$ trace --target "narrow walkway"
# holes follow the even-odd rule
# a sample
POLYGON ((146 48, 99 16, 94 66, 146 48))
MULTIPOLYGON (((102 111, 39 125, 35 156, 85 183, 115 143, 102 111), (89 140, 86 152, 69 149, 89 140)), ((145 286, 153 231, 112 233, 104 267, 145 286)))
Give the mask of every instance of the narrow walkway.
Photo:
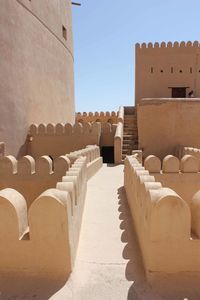
POLYGON ((132 299, 136 300, 141 299, 138 295, 132 282, 136 280, 135 275, 135 270, 138 278, 144 279, 144 276, 138 248, 136 252, 133 248, 137 244, 132 233, 132 225, 126 201, 123 185, 123 165, 115 166, 104 166, 88 183, 88 189, 83 218, 82 226, 78 251, 74 270, 68 282, 63 289, 49 299, 92 300, 115 300, 132 299), (134 253, 134 257, 130 256, 134 253))

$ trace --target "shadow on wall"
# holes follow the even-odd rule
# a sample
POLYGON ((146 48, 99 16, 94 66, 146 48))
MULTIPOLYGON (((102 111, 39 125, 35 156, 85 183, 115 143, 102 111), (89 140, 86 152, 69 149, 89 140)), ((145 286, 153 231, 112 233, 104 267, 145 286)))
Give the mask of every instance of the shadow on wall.
POLYGON ((66 283, 66 281, 55 281, 40 279, 42 280, 35 280, 32 278, 30 279, 26 278, 18 278, 18 280, 13 280, 12 285, 11 287, 10 281, 11 280, 9 280, 5 278, 1 278, 0 281, 0 299, 9 300, 13 299, 40 300, 47 300, 51 298, 51 296, 55 295, 57 291, 59 291, 66 283))
POLYGON ((126 280, 133 282, 128 292, 127 299, 130 300, 138 300, 143 299, 142 297, 144 293, 144 289, 147 289, 147 283, 145 279, 145 274, 139 247, 136 234, 133 227, 130 212, 126 198, 126 195, 124 187, 120 187, 118 190, 119 207, 118 209, 120 222, 121 220, 120 229, 123 231, 121 237, 121 241, 125 244, 122 255, 124 259, 128 260, 126 268, 126 280))
POLYGON ((140 248, 132 219, 128 205, 124 187, 120 187, 118 190, 119 207, 118 209, 120 222, 121 220, 120 229, 122 230, 121 241, 125 244, 122 255, 124 259, 128 260, 126 267, 126 280, 133 282, 128 292, 127 300, 163 300, 161 299, 170 300, 200 300, 200 292, 199 288, 200 276, 198 273, 181 272, 177 274, 159 274, 158 276, 151 279, 147 282, 143 265, 140 248))

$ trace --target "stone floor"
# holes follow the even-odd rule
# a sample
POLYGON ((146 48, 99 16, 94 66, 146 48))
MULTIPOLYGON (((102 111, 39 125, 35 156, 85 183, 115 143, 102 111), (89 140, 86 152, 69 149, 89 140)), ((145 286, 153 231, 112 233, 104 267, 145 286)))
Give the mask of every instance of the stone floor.
POLYGON ((188 274, 183 274, 176 276, 167 276, 158 280, 151 285, 146 282, 141 258, 136 236, 129 212, 123 185, 123 166, 104 165, 102 169, 88 182, 88 189, 85 207, 78 251, 74 270, 67 283, 51 285, 46 282, 35 283, 27 282, 15 283, 2 283, 0 279, 0 299, 28 299, 47 300, 45 299, 58 300, 64 299, 71 300, 158 300, 162 299, 185 300, 200 300, 200 278, 193 276, 188 277, 188 274))

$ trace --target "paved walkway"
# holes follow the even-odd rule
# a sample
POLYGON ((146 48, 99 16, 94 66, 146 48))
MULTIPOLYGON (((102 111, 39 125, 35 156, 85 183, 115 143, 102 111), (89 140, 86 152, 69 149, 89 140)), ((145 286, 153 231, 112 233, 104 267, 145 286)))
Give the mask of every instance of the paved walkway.
POLYGON ((133 268, 133 261, 140 260, 140 256, 131 257, 132 250, 134 242, 132 232, 132 226, 124 192, 123 183, 123 165, 115 166, 104 166, 88 183, 88 189, 84 212, 78 252, 74 271, 66 286, 50 299, 97 300, 106 300, 139 299, 132 285, 134 280, 133 268))

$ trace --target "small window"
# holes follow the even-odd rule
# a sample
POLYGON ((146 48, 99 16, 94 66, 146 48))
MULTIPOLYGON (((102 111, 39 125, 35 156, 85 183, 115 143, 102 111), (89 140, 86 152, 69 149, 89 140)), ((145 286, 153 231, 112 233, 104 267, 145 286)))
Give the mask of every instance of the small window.
POLYGON ((151 72, 152 74, 154 70, 152 66, 151 68, 151 72))
POLYGON ((163 69, 161 69, 160 72, 163 73, 163 69))
POLYGON ((173 67, 171 67, 171 73, 175 72, 174 71, 173 67))
POLYGON ((180 70, 179 73, 182 73, 184 71, 180 70))
POLYGON ((67 31, 65 27, 63 25, 62 28, 62 33, 65 40, 67 40, 67 31))
POLYGON ((190 72, 192 75, 192 71, 193 71, 191 66, 190 68, 190 72))

